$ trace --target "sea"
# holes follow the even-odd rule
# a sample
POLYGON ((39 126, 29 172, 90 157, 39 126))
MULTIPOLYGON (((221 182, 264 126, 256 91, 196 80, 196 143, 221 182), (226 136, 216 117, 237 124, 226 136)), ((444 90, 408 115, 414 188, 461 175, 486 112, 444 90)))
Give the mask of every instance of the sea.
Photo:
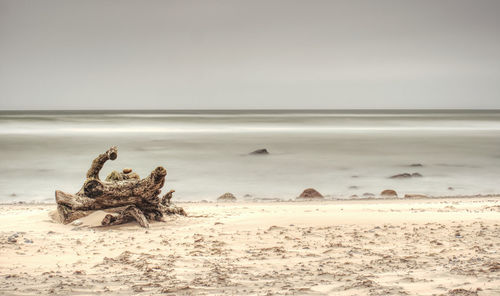
POLYGON ((174 201, 213 201, 226 192, 233 193, 240 201, 293 200, 306 188, 315 188, 328 199, 356 199, 380 196, 380 192, 386 189, 396 190, 401 198, 406 194, 421 194, 433 196, 482 195, 500 193, 500 111, 496 110, 221 110, 199 111, 127 110, 123 111, 0 111, 0 202, 54 202, 54 190, 77 193, 85 179, 85 174, 94 158, 112 146, 118 146, 118 159, 106 163, 100 175, 103 180, 110 171, 131 168, 142 177, 146 177, 157 165, 167 168, 165 191, 175 188, 174 201), (389 178, 402 173, 419 173, 421 177, 389 178), (252 151, 265 148, 270 153, 265 155, 251 155, 252 151))

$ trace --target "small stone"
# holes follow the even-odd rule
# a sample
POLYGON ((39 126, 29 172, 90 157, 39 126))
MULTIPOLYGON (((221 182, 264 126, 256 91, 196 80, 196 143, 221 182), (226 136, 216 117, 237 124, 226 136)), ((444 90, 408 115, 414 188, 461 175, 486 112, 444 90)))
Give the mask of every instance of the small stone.
POLYGON ((124 174, 128 174, 132 172, 132 169, 130 168, 124 168, 123 171, 124 174))
POLYGON ((17 232, 13 234, 8 237, 8 242, 12 243, 16 243, 17 241, 18 236, 19 238, 19 232, 17 232))
POLYGON ((126 173, 128 174, 123 173, 122 176, 124 180, 129 180, 133 179, 140 180, 140 176, 136 173, 134 172, 130 172, 132 173, 126 173))
POLYGON ((400 174, 394 175, 389 178, 393 179, 409 178, 411 178, 412 175, 408 173, 402 173, 400 174))
POLYGON ((249 154, 251 155, 268 155, 269 153, 267 149, 263 148, 264 149, 259 149, 254 151, 249 154))
POLYGON ((24 241, 25 243, 29 243, 32 244, 33 242, 33 240, 25 238, 24 241))
POLYGON ((390 178, 393 179, 401 179, 406 178, 419 177, 423 177, 420 173, 416 172, 414 173, 403 173, 391 176, 390 178))

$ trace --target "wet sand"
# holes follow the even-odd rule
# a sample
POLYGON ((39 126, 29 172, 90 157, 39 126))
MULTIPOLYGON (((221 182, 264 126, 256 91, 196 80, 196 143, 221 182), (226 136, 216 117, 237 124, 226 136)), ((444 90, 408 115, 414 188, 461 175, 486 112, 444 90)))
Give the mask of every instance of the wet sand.
POLYGON ((83 219, 80 226, 57 224, 50 219, 49 212, 55 209, 55 205, 32 205, 26 204, 0 205, 0 295, 293 295, 500 295, 500 197, 479 197, 400 200, 370 200, 248 203, 182 203, 189 217, 170 217, 166 223, 154 223, 146 230, 133 223, 112 227, 97 227, 100 213, 83 219))

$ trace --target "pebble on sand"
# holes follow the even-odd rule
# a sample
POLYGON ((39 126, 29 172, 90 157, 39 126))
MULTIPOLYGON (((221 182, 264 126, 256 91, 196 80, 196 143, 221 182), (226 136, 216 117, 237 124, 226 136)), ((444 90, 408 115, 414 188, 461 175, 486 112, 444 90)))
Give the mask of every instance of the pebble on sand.
POLYGON ((248 154, 253 155, 268 155, 269 153, 267 149, 265 148, 261 148, 263 149, 259 149, 254 151, 248 154))

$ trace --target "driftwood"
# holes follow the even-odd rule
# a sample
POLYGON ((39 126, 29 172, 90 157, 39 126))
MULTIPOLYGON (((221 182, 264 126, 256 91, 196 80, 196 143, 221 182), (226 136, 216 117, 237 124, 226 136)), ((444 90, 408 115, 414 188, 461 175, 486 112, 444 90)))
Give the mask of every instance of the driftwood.
POLYGON ((86 175, 86 179, 81 189, 75 195, 56 190, 55 195, 58 213, 61 221, 65 224, 86 216, 97 210, 103 210, 110 213, 102 220, 102 225, 117 225, 135 220, 143 227, 149 227, 149 221, 163 221, 165 216, 175 214, 186 215, 183 209, 172 204, 171 199, 174 191, 173 189, 160 198, 161 189, 165 182, 166 170, 162 167, 158 167, 147 177, 142 179, 130 169, 125 169, 120 173, 113 171, 103 182, 99 177, 100 171, 107 160, 113 160, 117 158, 117 147, 111 147, 108 151, 98 156, 93 162, 86 175))

